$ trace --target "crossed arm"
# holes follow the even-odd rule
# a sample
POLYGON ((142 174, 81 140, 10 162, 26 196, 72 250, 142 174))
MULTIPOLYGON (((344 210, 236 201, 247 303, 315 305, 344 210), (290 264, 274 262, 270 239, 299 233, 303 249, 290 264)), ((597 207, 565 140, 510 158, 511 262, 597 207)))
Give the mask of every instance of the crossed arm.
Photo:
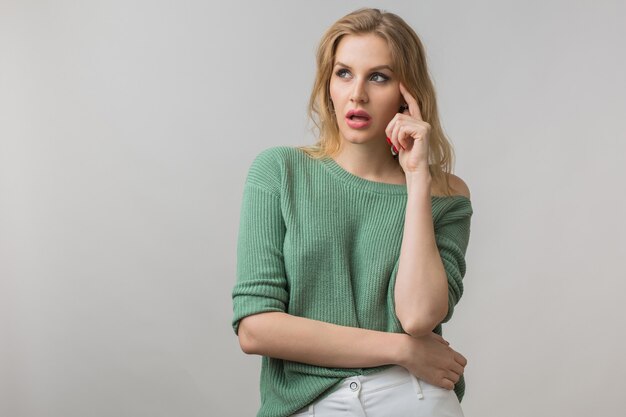
POLYGON ((240 321, 238 333, 241 349, 248 354, 254 354, 326 367, 339 368, 362 368, 390 364, 400 365, 416 376, 434 385, 451 390, 464 372, 467 361, 465 357, 451 348, 448 342, 435 333, 431 332, 424 336, 416 338, 404 333, 391 333, 343 326, 291 315, 283 312, 267 312, 247 316, 240 321))

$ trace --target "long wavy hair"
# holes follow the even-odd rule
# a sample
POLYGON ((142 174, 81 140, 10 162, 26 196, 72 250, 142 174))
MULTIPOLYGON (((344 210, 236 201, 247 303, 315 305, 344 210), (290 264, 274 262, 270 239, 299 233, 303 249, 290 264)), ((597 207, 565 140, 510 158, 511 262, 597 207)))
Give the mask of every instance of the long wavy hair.
POLYGON ((337 46, 342 37, 349 34, 353 35, 374 34, 387 41, 390 51, 394 71, 399 79, 418 102, 423 120, 430 124, 431 128, 429 147, 429 168, 433 182, 447 195, 451 195, 451 190, 446 173, 452 173, 454 162, 454 151, 441 126, 438 114, 435 90, 427 69, 426 58, 423 45, 414 30, 398 15, 373 8, 361 8, 341 18, 326 30, 321 39, 316 52, 317 71, 308 107, 308 116, 314 124, 313 130, 318 138, 317 144, 297 147, 315 159, 336 155, 340 148, 341 142, 336 115, 330 97, 329 89, 337 46))

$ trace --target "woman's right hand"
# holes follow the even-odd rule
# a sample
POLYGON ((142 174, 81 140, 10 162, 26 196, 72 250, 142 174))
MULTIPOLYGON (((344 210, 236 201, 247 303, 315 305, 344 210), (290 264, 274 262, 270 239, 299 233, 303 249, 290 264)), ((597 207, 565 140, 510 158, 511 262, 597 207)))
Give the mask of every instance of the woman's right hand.
POLYGON ((452 390, 464 371, 467 361, 465 357, 451 348, 448 343, 444 338, 433 332, 423 336, 415 337, 406 334, 399 358, 399 365, 404 367, 412 374, 428 383, 448 389, 452 390))

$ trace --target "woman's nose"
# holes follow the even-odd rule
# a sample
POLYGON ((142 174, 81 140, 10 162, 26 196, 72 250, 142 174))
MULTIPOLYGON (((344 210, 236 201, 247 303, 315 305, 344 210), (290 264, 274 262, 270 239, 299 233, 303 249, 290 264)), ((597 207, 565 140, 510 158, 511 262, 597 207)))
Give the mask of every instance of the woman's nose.
POLYGON ((356 102, 367 102, 368 99, 366 90, 364 85, 363 82, 358 81, 354 83, 354 88, 351 94, 351 101, 356 102))

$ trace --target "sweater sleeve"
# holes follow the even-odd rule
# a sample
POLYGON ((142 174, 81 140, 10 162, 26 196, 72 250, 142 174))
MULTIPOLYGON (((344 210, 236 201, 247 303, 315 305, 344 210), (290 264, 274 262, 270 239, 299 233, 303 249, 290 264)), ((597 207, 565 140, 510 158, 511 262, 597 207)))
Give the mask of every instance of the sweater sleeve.
POLYGON ((276 311, 285 312, 288 299, 287 282, 283 257, 283 244, 285 233, 285 224, 282 215, 279 189, 280 183, 280 164, 272 155, 272 151, 264 151, 252 162, 244 187, 237 245, 236 282, 232 291, 233 313, 232 325, 234 332, 238 334, 240 320, 249 315, 265 312, 276 311))
POLYGON ((448 322, 452 317, 455 307, 459 301, 463 293, 463 281, 466 271, 466 267, 465 256, 469 242, 471 217, 473 212, 470 200, 464 199, 459 199, 453 207, 447 212, 443 216, 440 222, 435 226, 435 234, 436 242, 447 275, 448 285, 448 311, 442 323, 448 322))

